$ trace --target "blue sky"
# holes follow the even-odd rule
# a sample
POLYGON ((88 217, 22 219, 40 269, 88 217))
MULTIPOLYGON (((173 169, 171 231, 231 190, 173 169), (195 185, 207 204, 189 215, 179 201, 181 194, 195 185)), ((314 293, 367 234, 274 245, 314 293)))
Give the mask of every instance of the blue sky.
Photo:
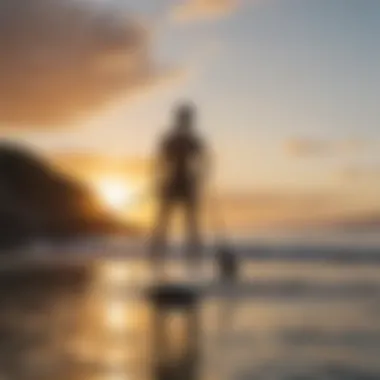
MULTIPOLYGON (((339 178, 341 171, 354 166, 365 171, 368 165, 380 165, 380 158, 376 144, 380 137, 379 127, 380 113, 378 105, 380 82, 380 2, 375 0, 246 0, 235 12, 211 19, 194 20, 186 23, 169 21, 167 15, 174 2, 130 0, 117 4, 140 13, 148 19, 147 24, 157 29, 154 33, 154 51, 157 61, 189 70, 191 75, 159 88, 133 101, 123 99, 111 110, 101 111, 94 119, 74 123, 76 128, 55 132, 28 132, 17 137, 47 150, 78 149, 95 151, 100 154, 117 153, 128 155, 147 155, 152 150, 156 136, 170 123, 170 110, 178 99, 192 99, 199 105, 201 129, 211 142, 219 157, 219 178, 222 187, 240 190, 281 188, 302 191, 342 190, 347 184, 339 178), (295 141, 303 145, 302 152, 290 152, 285 147, 295 141), (341 146, 358 140, 363 144, 347 152, 341 146), (322 151, 307 150, 315 143, 325 147, 322 151)), ((358 185, 348 183, 348 187, 358 185)))

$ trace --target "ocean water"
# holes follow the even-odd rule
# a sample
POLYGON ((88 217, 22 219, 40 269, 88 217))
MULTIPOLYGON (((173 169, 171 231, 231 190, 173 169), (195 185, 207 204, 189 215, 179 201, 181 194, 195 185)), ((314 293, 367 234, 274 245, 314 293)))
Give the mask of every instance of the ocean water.
MULTIPOLYGON (((210 259, 205 262, 201 281, 188 273, 182 260, 169 259, 164 269, 166 276, 175 282, 186 282, 197 288, 201 296, 199 311, 201 315, 199 345, 201 352, 200 379, 327 380, 353 380, 380 379, 380 252, 374 246, 364 247, 346 245, 320 246, 293 243, 286 246, 282 244, 251 246, 247 243, 238 247, 240 274, 239 279, 230 283, 219 280, 214 262, 210 259)), ((142 296, 149 283, 149 268, 145 260, 138 258, 108 257, 104 252, 93 258, 86 252, 79 261, 60 256, 58 260, 48 260, 40 255, 18 265, 4 266, 0 273, 0 379, 21 380, 94 380, 126 380, 151 378, 152 348, 151 309, 142 296)))

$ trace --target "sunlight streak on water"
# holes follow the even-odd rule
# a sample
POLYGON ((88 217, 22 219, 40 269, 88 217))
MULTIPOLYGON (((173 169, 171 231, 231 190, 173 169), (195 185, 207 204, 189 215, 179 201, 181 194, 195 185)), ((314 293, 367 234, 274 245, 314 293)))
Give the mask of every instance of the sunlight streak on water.
POLYGON ((132 313, 130 301, 124 293, 132 281, 132 274, 133 268, 128 263, 122 262, 115 262, 112 261, 101 263, 97 271, 97 275, 95 281, 95 286, 97 290, 98 299, 100 304, 103 319, 106 328, 113 332, 121 332, 126 330, 132 319, 132 313))
POLYGON ((95 288, 97 308, 99 311, 99 318, 101 334, 101 338, 99 343, 102 354, 102 359, 104 366, 104 372, 101 380, 129 380, 131 377, 129 373, 129 369, 130 359, 134 360, 136 348, 134 343, 127 340, 131 332, 135 332, 136 329, 134 325, 136 309, 134 308, 134 304, 124 292, 130 286, 133 281, 133 267, 128 263, 121 261, 108 261, 99 263, 96 272, 94 284, 95 288))
POLYGON ((123 330, 126 326, 127 311, 125 306, 121 300, 110 300, 108 304, 106 305, 105 309, 105 313, 104 317, 106 325, 109 329, 115 331, 119 331, 123 330))

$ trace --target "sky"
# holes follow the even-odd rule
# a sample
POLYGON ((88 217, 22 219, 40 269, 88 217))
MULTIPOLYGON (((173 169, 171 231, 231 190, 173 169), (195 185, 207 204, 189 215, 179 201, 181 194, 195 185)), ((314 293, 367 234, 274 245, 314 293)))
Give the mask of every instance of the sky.
MULTIPOLYGON (((68 159, 78 159, 77 152, 101 160, 102 156, 116 155, 135 159, 148 160, 158 136, 170 126, 172 109, 180 101, 189 99, 197 104, 199 112, 198 126, 215 153, 217 173, 215 182, 220 192, 241 196, 254 209, 263 204, 262 193, 273 207, 296 202, 296 212, 312 209, 316 198, 322 202, 325 214, 380 211, 377 196, 380 186, 380 111, 377 103, 380 93, 380 50, 377 45, 380 34, 380 2, 376 0, 103 0, 71 0, 72 13, 57 12, 56 0, 0 0, 5 12, 11 14, 14 28, 6 29, 9 47, 3 47, 0 56, 6 59, 0 66, 4 74, 0 81, 8 86, 0 94, 6 105, 0 108, 1 135, 24 142, 48 154, 66 154, 68 159), (40 26, 41 10, 52 16, 50 23, 40 26), (34 33, 26 39, 24 33, 28 26, 34 33), (20 10, 27 2, 30 8, 24 15, 20 10), (41 36, 50 30, 50 40, 41 36), (282 199, 273 201, 274 193, 282 199), (31 21, 25 25, 25 17, 31 21)), ((231 209, 235 208, 234 198, 230 197, 231 209)))

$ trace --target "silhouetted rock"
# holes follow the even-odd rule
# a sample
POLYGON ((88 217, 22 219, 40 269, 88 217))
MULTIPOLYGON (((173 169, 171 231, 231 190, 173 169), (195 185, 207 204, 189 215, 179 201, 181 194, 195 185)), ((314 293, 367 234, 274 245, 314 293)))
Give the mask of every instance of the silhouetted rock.
POLYGON ((131 226, 127 226, 117 221, 100 206, 89 189, 58 172, 51 166, 29 151, 21 147, 2 143, 0 147, 0 247, 17 245, 38 237, 59 238, 69 238, 91 234, 112 233, 119 233, 132 234, 138 230, 131 226))

